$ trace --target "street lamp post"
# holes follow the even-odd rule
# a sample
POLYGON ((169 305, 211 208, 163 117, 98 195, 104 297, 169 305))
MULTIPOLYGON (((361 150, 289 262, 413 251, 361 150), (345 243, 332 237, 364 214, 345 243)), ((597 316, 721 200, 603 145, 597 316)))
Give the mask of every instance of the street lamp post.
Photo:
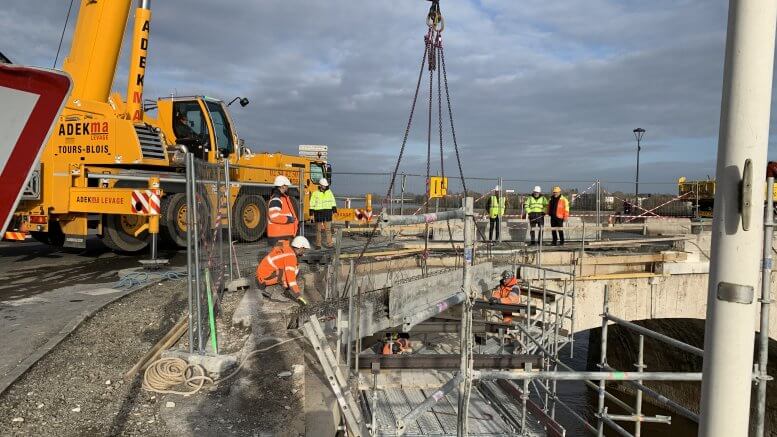
POLYGON ((634 128, 633 132, 637 142, 637 156, 636 169, 635 192, 635 206, 639 206, 639 159, 641 148, 640 142, 643 137, 646 131, 642 128, 634 128))

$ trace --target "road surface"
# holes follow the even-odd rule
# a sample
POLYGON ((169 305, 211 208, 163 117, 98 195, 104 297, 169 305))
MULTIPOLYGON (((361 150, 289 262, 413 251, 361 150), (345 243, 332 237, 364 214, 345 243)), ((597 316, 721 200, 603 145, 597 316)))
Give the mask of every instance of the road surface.
MULTIPOLYGON (((126 292, 113 287, 119 279, 118 274, 120 270, 139 267, 138 260, 148 255, 133 256, 116 254, 104 247, 97 237, 87 239, 87 248, 83 250, 55 249, 35 241, 17 242, 0 242, 0 318, 2 322, 3 334, 0 339, 0 391, 4 390, 9 380, 13 379, 50 348, 55 341, 68 333, 83 318, 108 302, 122 295, 126 292)), ((169 251, 161 255, 171 259, 171 266, 186 267, 186 251, 169 251)))

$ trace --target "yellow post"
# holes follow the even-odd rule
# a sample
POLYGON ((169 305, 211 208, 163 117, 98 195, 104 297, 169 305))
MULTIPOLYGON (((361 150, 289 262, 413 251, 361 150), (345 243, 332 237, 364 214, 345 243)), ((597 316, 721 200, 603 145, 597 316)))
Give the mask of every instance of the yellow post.
POLYGON ((365 197, 365 209, 366 211, 371 212, 372 210, 372 195, 371 193, 367 193, 365 197))
POLYGON ((114 77, 130 6, 132 0, 116 0, 104 1, 82 0, 74 33, 70 51, 63 65, 63 69, 70 74, 73 80, 73 89, 70 96, 71 100, 89 100, 107 102, 114 77))
POLYGON ((143 121, 143 90, 149 39, 151 12, 149 8, 148 1, 141 1, 138 8, 135 11, 135 17, 132 50, 130 56, 130 64, 128 77, 127 94, 126 98, 127 102, 126 109, 127 114, 134 123, 139 123, 143 121))

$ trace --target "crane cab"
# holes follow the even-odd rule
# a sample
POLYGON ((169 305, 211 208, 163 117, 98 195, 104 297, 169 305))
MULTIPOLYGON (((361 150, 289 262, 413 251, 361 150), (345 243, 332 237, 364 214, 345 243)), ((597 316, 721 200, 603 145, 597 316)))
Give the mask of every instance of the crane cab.
POLYGON ((157 120, 146 120, 159 127, 170 145, 182 145, 197 158, 209 162, 217 162, 220 156, 232 156, 237 150, 238 138, 232 121, 226 106, 223 101, 203 96, 192 96, 188 97, 176 97, 160 98, 157 102, 157 120))

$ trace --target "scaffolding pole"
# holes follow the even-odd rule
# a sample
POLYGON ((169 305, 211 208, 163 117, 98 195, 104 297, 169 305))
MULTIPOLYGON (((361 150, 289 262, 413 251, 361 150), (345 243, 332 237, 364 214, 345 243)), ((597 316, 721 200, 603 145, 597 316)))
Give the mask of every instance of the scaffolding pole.
POLYGON ((464 224, 463 228, 464 238, 464 255, 462 287, 462 291, 465 296, 462 308, 460 349, 461 347, 461 364, 460 375, 462 375, 461 381, 458 385, 459 391, 457 425, 457 436, 468 436, 468 420, 469 398, 472 387, 473 375, 473 346, 472 317, 473 309, 471 292, 472 272, 471 266, 473 261, 474 243, 474 228, 473 197, 464 198, 463 212, 464 224))
MULTIPOLYGON (((603 372, 608 365, 607 360, 608 321, 606 316, 608 312, 608 295, 609 289, 608 285, 605 284, 603 294, 603 304, 602 323, 600 341, 601 341, 600 352, 600 360, 599 367, 603 372)), ((597 415, 598 419, 597 428, 597 436, 602 437, 603 435, 605 421, 604 417, 606 413, 605 402, 606 383, 604 378, 599 380, 598 395, 598 402, 597 415)))
POLYGON ((702 381, 702 372, 647 372, 597 371, 543 371, 531 372, 504 370, 477 370, 473 372, 476 380, 493 380, 497 379, 518 380, 526 380, 543 379, 565 381, 601 380, 608 381, 635 381, 639 380, 652 381, 702 381))
POLYGON ((760 257, 763 215, 753 213, 764 205, 766 164, 772 91, 777 1, 730 0, 729 7, 716 177, 715 211, 713 220, 709 284, 706 319, 699 437, 743 436, 748 434, 754 342, 753 320, 755 315, 754 291, 759 279, 759 265, 750 261, 760 257))
POLYGON ((764 216, 764 232, 761 289, 761 295, 760 302, 761 306, 760 319, 759 346, 758 369, 759 373, 756 415, 756 437, 764 436, 766 400, 766 386, 768 378, 767 368, 768 360, 769 326, 769 319, 771 296, 771 279, 774 224, 774 213, 773 190, 774 178, 770 176, 767 180, 767 187, 768 193, 764 216))

